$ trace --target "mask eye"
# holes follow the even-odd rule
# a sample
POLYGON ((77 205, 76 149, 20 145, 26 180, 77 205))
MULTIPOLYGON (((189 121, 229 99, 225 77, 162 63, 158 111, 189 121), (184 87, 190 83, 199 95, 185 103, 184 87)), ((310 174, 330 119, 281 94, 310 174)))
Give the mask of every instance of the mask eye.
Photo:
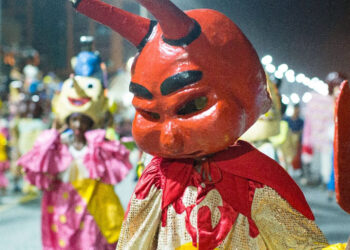
POLYGON ((95 86, 94 85, 93 83, 89 83, 87 86, 87 88, 91 89, 95 86))
POLYGON ((156 121, 160 119, 160 115, 158 113, 142 110, 138 110, 141 115, 146 119, 149 120, 156 121))
POLYGON ((208 102, 208 98, 206 97, 199 97, 192 100, 191 100, 184 105, 177 111, 177 115, 186 115, 198 112, 206 107, 208 102))

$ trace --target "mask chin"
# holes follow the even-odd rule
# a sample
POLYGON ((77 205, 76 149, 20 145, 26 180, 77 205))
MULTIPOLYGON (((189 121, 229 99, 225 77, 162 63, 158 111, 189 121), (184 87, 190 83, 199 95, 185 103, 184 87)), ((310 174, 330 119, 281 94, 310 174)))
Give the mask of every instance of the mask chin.
MULTIPOLYGON (((199 95, 199 98, 189 98, 187 102, 170 112, 171 108, 166 110, 167 114, 160 112, 159 114, 161 118, 158 120, 150 120, 142 114, 137 111, 133 125, 133 135, 136 142, 142 150, 151 154, 167 158, 201 158, 215 153, 224 150, 235 142, 242 132, 245 125, 244 116, 244 111, 237 102, 230 100, 233 99, 221 93, 212 93, 207 95, 209 100, 199 95), (204 105, 209 101, 207 106, 204 105), (180 110, 180 114, 176 113, 180 110)), ((182 103, 181 99, 178 103, 182 103)))

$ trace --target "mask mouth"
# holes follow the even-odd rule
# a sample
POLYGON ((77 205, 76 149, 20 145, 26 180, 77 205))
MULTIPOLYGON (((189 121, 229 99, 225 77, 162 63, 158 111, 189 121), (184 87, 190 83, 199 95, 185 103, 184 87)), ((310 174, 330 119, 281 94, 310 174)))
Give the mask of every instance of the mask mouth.
POLYGON ((194 158, 201 157, 201 155, 205 152, 201 151, 195 151, 195 152, 187 154, 179 153, 181 154, 173 154, 171 158, 194 158))
POLYGON ((82 106, 87 103, 92 99, 88 97, 82 98, 74 98, 68 97, 68 100, 72 105, 77 106, 82 106))
POLYGON ((188 154, 185 155, 187 156, 196 156, 201 154, 204 152, 201 150, 197 151, 196 151, 192 153, 188 154))

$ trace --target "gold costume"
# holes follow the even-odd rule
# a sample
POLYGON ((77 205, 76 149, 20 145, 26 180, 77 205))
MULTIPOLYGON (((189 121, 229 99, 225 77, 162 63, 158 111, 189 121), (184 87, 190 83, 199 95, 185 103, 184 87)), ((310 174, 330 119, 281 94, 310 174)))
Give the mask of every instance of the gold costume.
MULTIPOLYGON (((252 210, 252 216, 259 230, 260 234, 256 237, 252 238, 249 233, 249 223, 247 218, 240 213, 234 225, 225 239, 216 249, 246 249, 259 250, 268 249, 272 250, 295 249, 321 249, 328 246, 327 241, 315 222, 308 219, 292 207, 272 189, 268 187, 264 187, 256 190, 253 201, 252 210)), ((120 240, 117 249, 141 249, 145 250, 152 249, 198 249, 192 246, 192 240, 186 229, 185 221, 186 213, 177 214, 172 205, 168 208, 167 219, 167 225, 162 228, 161 215, 161 201, 162 191, 153 186, 147 198, 142 201, 133 196, 130 202, 130 209, 127 217, 123 224, 120 240)), ((212 213, 211 221, 214 228, 220 219, 220 212, 217 207, 222 206, 222 200, 219 193, 214 188, 198 206, 197 204, 198 209, 194 209, 190 217, 191 225, 197 225, 195 218, 197 218, 196 212, 202 206, 208 206, 212 213)), ((186 207, 195 204, 197 191, 194 186, 187 187, 182 199, 186 207)))

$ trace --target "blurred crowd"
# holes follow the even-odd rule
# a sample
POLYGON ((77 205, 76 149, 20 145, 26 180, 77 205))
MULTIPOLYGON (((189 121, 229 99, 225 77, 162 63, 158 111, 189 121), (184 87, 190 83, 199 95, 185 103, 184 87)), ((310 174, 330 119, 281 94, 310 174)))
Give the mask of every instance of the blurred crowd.
POLYGON ((267 76, 269 88, 273 102, 271 109, 258 120, 241 138, 251 142, 262 152, 279 162, 285 169, 300 185, 317 187, 328 190, 328 200, 333 200, 335 190, 333 160, 334 116, 335 103, 342 83, 346 78, 343 74, 336 72, 330 72, 325 80, 328 86, 328 95, 324 95, 314 92, 310 101, 306 103, 295 103, 287 105, 283 102, 279 91, 283 80, 267 76))
MULTIPOLYGON (((53 101, 61 89, 63 82, 70 77, 58 77, 55 71, 47 72, 42 72, 40 62, 40 55, 38 51, 32 48, 27 48, 22 50, 12 49, 2 51, 2 57, 0 91, 0 202, 1 205, 1 196, 15 194, 21 195, 23 201, 35 198, 39 195, 38 189, 23 180, 23 169, 16 163, 19 158, 31 150, 38 136, 45 130, 57 125, 52 105, 53 101)), ((109 78, 108 85, 105 90, 109 100, 109 112, 107 112, 103 126, 107 131, 107 137, 120 140, 128 149, 136 151, 135 154, 134 166, 143 154, 138 152, 131 136, 131 126, 134 111, 131 107, 132 96, 128 91, 128 85, 130 81, 130 70, 131 59, 123 68, 109 76, 106 71, 105 79, 109 78)), ((81 51, 90 51, 94 49, 92 37, 84 36, 81 39, 81 51)), ((76 58, 72 57, 71 63, 72 73, 76 58)))
MULTIPOLYGON (((280 163, 292 177, 299 181, 301 185, 318 186, 329 190, 329 200, 333 199, 334 193, 334 175, 332 163, 333 151, 334 111, 334 104, 341 82, 347 78, 339 73, 333 72, 328 75, 326 81, 329 87, 328 96, 314 93, 310 102, 302 105, 298 103, 291 105, 287 105, 282 102, 280 90, 283 80, 276 78, 268 79, 269 90, 273 100, 273 107, 252 126, 241 138, 252 143, 263 152, 280 163)), ((51 104, 56 94, 60 91, 63 81, 69 77, 61 79, 53 72, 42 72, 40 68, 40 55, 35 49, 27 48, 21 51, 15 50, 2 51, 2 76, 0 86, 0 188, 3 196, 6 192, 23 193, 23 199, 31 199, 38 194, 37 190, 23 180, 23 171, 16 163, 17 159, 31 149, 36 139, 44 129, 51 128, 54 121, 54 117, 51 104)), ((131 104, 132 96, 128 90, 132 58, 123 67, 110 76, 107 72, 105 77, 110 79, 107 88, 110 103, 110 111, 106 116, 105 128, 109 128, 111 138, 121 139, 131 149, 137 150, 131 136, 131 127, 134 111, 131 104)), ((141 152, 137 152, 135 163, 138 167, 136 171, 140 174, 146 162, 151 158, 141 152)), ((83 37, 81 41, 81 50, 93 51, 93 38, 83 37)), ((71 63, 73 69, 76 60, 73 56, 71 63)))

